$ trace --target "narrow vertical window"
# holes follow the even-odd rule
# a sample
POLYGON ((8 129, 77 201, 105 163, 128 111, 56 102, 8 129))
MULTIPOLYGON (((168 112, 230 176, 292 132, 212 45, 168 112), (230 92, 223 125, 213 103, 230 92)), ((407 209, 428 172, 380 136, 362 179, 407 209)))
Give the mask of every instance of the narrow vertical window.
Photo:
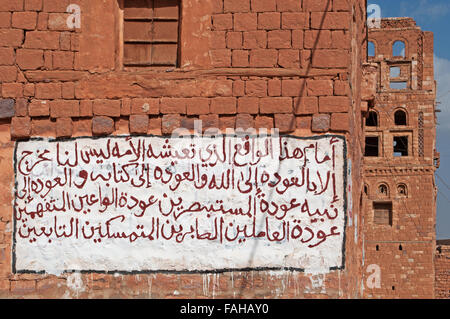
POLYGON ((140 67, 147 66, 169 66, 176 67, 178 63, 180 12, 179 0, 124 0, 124 27, 123 31, 124 47, 124 66, 131 66, 140 67))
POLYGON ((372 41, 369 41, 368 44, 368 57, 375 57, 376 52, 375 45, 372 41))

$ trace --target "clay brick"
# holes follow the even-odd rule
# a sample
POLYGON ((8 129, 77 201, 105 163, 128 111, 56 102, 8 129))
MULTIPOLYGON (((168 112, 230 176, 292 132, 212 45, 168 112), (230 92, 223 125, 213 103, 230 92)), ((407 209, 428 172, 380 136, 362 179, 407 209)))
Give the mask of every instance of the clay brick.
POLYGON ((347 12, 311 12, 311 29, 334 29, 332 30, 342 29, 349 30, 350 26, 350 14, 347 12))
POLYGON ((251 49, 266 48, 267 46, 267 32, 263 31, 251 31, 249 32, 244 32, 243 34, 244 38, 243 47, 246 49, 251 49))
POLYGON ((333 113, 348 112, 350 107, 350 100, 348 97, 344 96, 333 96, 329 97, 319 97, 319 112, 322 113, 333 113))
POLYGON ((80 112, 79 116, 82 117, 92 117, 93 113, 93 101, 89 100, 81 100, 83 101, 80 101, 79 109, 80 107, 80 112))
POLYGON ((61 31, 70 30, 70 29, 67 23, 67 19, 68 19, 70 14, 68 13, 49 13, 48 22, 48 29, 50 30, 57 31, 61 31))
POLYGON ((318 98, 316 97, 304 97, 294 98, 294 113, 297 115, 313 114, 318 113, 319 108, 318 107, 318 98))
POLYGON ((212 16, 212 20, 213 30, 231 30, 233 27, 233 15, 231 14, 217 14, 212 16))
POLYGON ((213 31, 210 33, 209 44, 210 48, 213 49, 225 49, 226 47, 226 32, 224 31, 213 31))
POLYGON ((208 129, 215 129, 219 128, 219 116, 216 114, 209 114, 207 115, 200 115, 200 119, 202 122, 202 128, 203 132, 208 129))
POLYGON ((310 116, 300 116, 296 117, 296 123, 297 129, 302 129, 309 130, 311 129, 312 121, 312 117, 310 116))
POLYGON ((28 117, 13 117, 11 121, 11 129, 10 133, 12 138, 26 138, 30 136, 31 130, 31 119, 28 117))
POLYGON ((181 98, 162 98, 160 102, 160 110, 162 114, 186 114, 186 103, 187 99, 181 98))
POLYGON ((15 101, 12 99, 0 99, 0 119, 10 118, 14 116, 15 114, 15 101))
MULTIPOLYGON (((53 118, 76 117, 80 116, 79 115, 79 101, 77 100, 55 100, 49 102, 50 110, 50 116, 53 118)), ((108 113, 110 112, 109 110, 108 113)))
POLYGON ((296 79, 298 80, 283 80, 282 83, 282 96, 288 96, 293 97, 306 95, 306 84, 305 80, 301 79, 296 79))
POLYGON ((34 30, 36 28, 37 20, 37 13, 35 12, 14 12, 12 15, 12 27, 20 29, 30 30, 34 30))
POLYGON ((44 69, 49 70, 51 70, 53 67, 53 52, 51 51, 44 51, 44 69))
POLYGON ((249 65, 249 51, 247 50, 233 50, 232 53, 232 66, 235 67, 248 67, 249 65))
POLYGON ((12 82, 16 81, 17 77, 17 68, 14 66, 0 66, 0 83, 11 82, 12 82))
POLYGON ((60 50, 64 50, 66 51, 71 50, 71 33, 67 32, 64 32, 60 34, 60 50))
POLYGON ((27 32, 24 45, 25 48, 41 49, 58 50, 59 48, 59 32, 45 31, 31 31, 27 32))
POLYGON ((131 101, 131 105, 130 114, 149 114, 156 115, 160 113, 160 102, 158 98, 147 98, 149 99, 137 98, 139 99, 134 99, 131 101))
POLYGON ((211 50, 210 53, 211 58, 211 62, 214 67, 231 67, 231 50, 227 49, 218 49, 216 50, 211 50))
POLYGON ((0 46, 9 47, 17 47, 21 46, 23 41, 24 32, 23 30, 15 29, 0 29, 0 46))
POLYGON ((268 32, 268 48, 277 48, 275 49, 284 48, 291 48, 292 44, 291 39, 291 31, 285 30, 274 30, 268 32))
MULTIPOLYGON (((28 116, 28 100, 26 99, 17 99, 15 105, 15 116, 23 117, 28 116)), ((1 101, 0 103, 1 105, 1 101)))
POLYGON ((309 27, 309 15, 305 13, 301 12, 283 12, 281 21, 282 23, 282 29, 308 29, 309 27))
POLYGON ((244 96, 245 94, 245 81, 239 80, 235 80, 237 81, 233 81, 233 96, 244 96))
POLYGON ((250 96, 263 97, 267 96, 267 82, 264 80, 251 80, 245 82, 245 92, 247 96, 250 96))
POLYGON ((271 96, 281 96, 281 80, 277 79, 271 79, 269 80, 268 81, 268 95, 271 96))
POLYGON ((210 112, 216 114, 235 114, 236 112, 236 105, 237 103, 236 98, 232 97, 218 97, 212 99, 211 102, 210 108, 210 112))
POLYGON ((301 11, 302 8, 301 7, 302 2, 298 0, 276 0, 277 4, 277 11, 284 12, 292 12, 301 11))
POLYGON ((266 116, 257 116, 255 119, 255 128, 259 129, 263 128, 268 129, 270 129, 274 127, 274 120, 272 117, 266 116))
MULTIPOLYGON (((161 117, 150 117, 149 124, 149 130, 152 131, 157 130, 161 131, 161 127, 162 121, 161 117)), ((158 134, 160 134, 159 132, 158 134)))
POLYGON ((11 18, 12 14, 9 12, 0 12, 0 28, 10 28, 11 26, 11 18))
POLYGON ((48 27, 48 18, 49 14, 44 12, 40 12, 38 13, 37 30, 42 31, 46 31, 48 27))
POLYGON ((259 110, 259 98, 255 97, 242 97, 238 99, 238 106, 237 113, 241 113, 246 114, 246 113, 251 114, 258 114, 259 110))
POLYGON ((24 96, 29 97, 34 97, 35 93, 35 85, 31 83, 28 83, 24 85, 24 96))
POLYGON ((348 66, 348 62, 350 57, 348 52, 344 50, 328 50, 316 50, 312 58, 312 66, 319 68, 344 68, 348 66))
POLYGON ((66 12, 66 9, 69 4, 69 0, 43 0, 43 11, 48 12, 66 12))
POLYGON ((92 120, 92 133, 95 135, 108 135, 113 133, 114 131, 114 121, 112 118, 104 116, 94 116, 92 120))
POLYGON ((18 49, 16 52, 16 61, 19 67, 23 70, 34 70, 43 67, 44 63, 43 54, 43 50, 29 49, 18 49))
POLYGON ((187 111, 187 115, 194 115, 209 114, 209 99, 205 98, 191 98, 186 101, 187 111))
POLYGON ((236 13, 233 18, 234 18, 233 26, 235 31, 250 31, 257 30, 257 14, 255 13, 236 13))
POLYGON ((276 0, 251 0, 251 11, 254 12, 265 12, 276 11, 276 0))
POLYGON ((310 49, 316 49, 331 48, 332 46, 332 36, 331 38, 332 32, 329 30, 307 30, 306 32, 305 30, 304 41, 304 47, 310 49))
POLYGON ((224 7, 224 12, 234 12, 232 13, 239 12, 249 12, 250 10, 250 0, 224 0, 224 4, 223 9, 224 7))
POLYGON ((212 0, 212 5, 213 11, 211 12, 215 13, 219 13, 223 12, 223 0, 212 0))
POLYGON ((300 68, 300 50, 282 49, 280 51, 279 49, 278 65, 281 67, 286 68, 300 68))
POLYGON ((198 119, 197 117, 183 117, 181 120, 180 128, 181 127, 187 129, 191 131, 195 129, 195 121, 199 120, 198 119))
POLYGON ((120 117, 120 113, 121 101, 119 100, 108 100, 100 99, 98 100, 94 100, 93 103, 93 114, 96 115, 112 117, 120 117))
POLYGON ((25 11, 41 11, 42 9, 42 0, 25 0, 24 4, 25 6, 25 11))
POLYGON ((34 280, 26 281, 23 280, 19 281, 11 281, 11 293, 17 295, 26 295, 35 292, 36 288, 36 283, 34 280))
POLYGON ((275 124, 275 128, 279 129, 280 133, 286 133, 294 131, 296 128, 296 120, 294 115, 292 114, 275 114, 274 117, 275 124))
POLYGON ((330 11, 332 10, 332 1, 328 0, 303 0, 303 7, 305 11, 317 11, 321 12, 330 11))
POLYGON ((24 7, 23 6, 23 0, 3 0, 1 1, 0 2, 0 11, 22 11, 24 7))
POLYGON ((332 96, 333 94, 333 81, 331 80, 307 80, 307 92, 308 96, 332 96))
POLYGON ((335 81, 334 84, 334 95, 341 96, 346 96, 350 94, 350 90, 349 83, 346 81, 335 81))
POLYGON ((314 132, 325 132, 329 131, 330 127, 330 115, 328 114, 314 114, 312 118, 312 125, 311 130, 314 132))
POLYGON ((301 30, 292 30, 292 48, 299 49, 303 49, 304 45, 304 32, 301 30))
POLYGON ((72 119, 70 118, 57 118, 56 123, 56 136, 59 137, 71 137, 73 132, 73 128, 72 119))
POLYGON ((73 69, 74 61, 74 54, 73 52, 61 51, 55 51, 52 58, 53 64, 53 69, 69 70, 73 69))
POLYGON ((131 115, 130 118, 129 125, 129 129, 130 133, 135 134, 147 134, 149 122, 149 118, 148 115, 143 114, 140 114, 136 115, 131 115))
POLYGON ((243 44, 243 37, 242 32, 227 32, 227 37, 226 35, 227 43, 227 48, 232 49, 241 49, 243 44))
POLYGON ((23 97, 23 85, 20 83, 3 83, 1 87, 2 87, 2 93, 3 97, 8 98, 12 98, 23 97))
POLYGON ((332 48, 341 49, 350 49, 351 45, 350 33, 346 30, 335 30, 337 31, 332 31, 332 48))
POLYGON ((181 127, 181 116, 178 114, 167 114, 162 117, 162 122, 161 126, 162 134, 170 134, 176 129, 180 127, 181 127))
POLYGON ((344 131, 346 132, 350 130, 350 123, 348 113, 335 113, 331 115, 331 130, 334 131, 344 131))
POLYGON ((262 13, 258 14, 258 29, 269 30, 273 30, 280 29, 281 21, 281 14, 278 12, 264 12, 266 13, 262 13))
POLYGON ((58 99, 62 97, 62 87, 61 83, 37 83, 36 86, 36 93, 35 95, 37 99, 58 99))
POLYGON ((66 82, 62 83, 62 98, 65 99, 74 99, 75 95, 75 84, 72 82, 66 82))
POLYGON ((248 114, 239 114, 236 116, 236 120, 235 125, 236 129, 241 129, 246 130, 250 128, 254 128, 254 119, 252 115, 248 114))
POLYGON ((234 130, 236 126, 236 116, 221 116, 219 119, 219 127, 218 127, 222 132, 223 133, 227 131, 228 130, 234 130))
POLYGON ((34 117, 47 116, 51 115, 50 114, 49 102, 47 101, 36 100, 32 100, 30 104, 29 105, 29 116, 34 117))
POLYGON ((271 97, 269 98, 262 98, 260 101, 260 113, 263 114, 289 113, 292 113, 293 110, 292 105, 292 98, 284 97, 271 97))
POLYGON ((268 50, 262 49, 255 49, 250 51, 250 66, 253 67, 274 67, 277 65, 278 61, 278 54, 277 50, 271 49, 272 50, 266 49, 268 50))
POLYGON ((349 0, 333 0, 333 11, 351 11, 350 6, 349 0))
POLYGON ((10 65, 14 64, 14 49, 12 48, 1 47, 0 50, 0 65, 10 65))
POLYGON ((56 122, 52 121, 48 118, 33 118, 31 122, 31 135, 33 136, 48 137, 55 137, 56 135, 56 122))

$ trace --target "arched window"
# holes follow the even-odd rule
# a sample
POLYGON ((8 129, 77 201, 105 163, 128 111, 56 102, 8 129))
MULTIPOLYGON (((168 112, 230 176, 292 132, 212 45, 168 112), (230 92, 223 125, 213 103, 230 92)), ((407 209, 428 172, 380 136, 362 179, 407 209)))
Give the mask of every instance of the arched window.
POLYGON ((402 41, 395 41, 392 48, 392 53, 393 57, 405 57, 406 55, 406 47, 404 42, 402 41))
POLYGON ((397 110, 394 114, 394 119, 395 125, 400 126, 406 126, 407 124, 407 115, 405 111, 401 110, 397 110))
POLYGON ((367 184, 365 184, 364 187, 364 193, 367 197, 369 193, 369 188, 367 184))
POLYGON ((380 184, 378 188, 378 192, 379 196, 387 197, 389 194, 388 186, 385 184, 380 184))
POLYGON ((374 42, 370 41, 368 43, 367 52, 368 50, 367 54, 368 52, 368 57, 375 57, 376 53, 376 50, 374 42))
POLYGON ((398 196, 403 197, 407 197, 407 186, 404 184, 399 184, 397 187, 397 192, 398 196))
POLYGON ((373 127, 379 126, 378 125, 378 114, 374 111, 370 111, 367 119, 366 120, 366 126, 373 127))

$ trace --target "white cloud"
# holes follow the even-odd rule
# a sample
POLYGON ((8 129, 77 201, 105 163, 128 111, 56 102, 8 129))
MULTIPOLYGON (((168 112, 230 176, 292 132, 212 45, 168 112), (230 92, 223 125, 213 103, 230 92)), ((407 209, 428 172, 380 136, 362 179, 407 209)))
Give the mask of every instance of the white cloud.
POLYGON ((437 83, 437 100, 440 104, 436 107, 442 111, 437 113, 438 117, 438 130, 450 132, 450 60, 434 56, 435 76, 437 83))
POLYGON ((403 1, 401 4, 401 13, 403 16, 416 17, 423 17, 430 18, 434 19, 443 17, 450 13, 450 4, 447 0, 444 2, 440 2, 436 3, 436 1, 424 0, 419 0, 419 2, 411 1, 403 1))

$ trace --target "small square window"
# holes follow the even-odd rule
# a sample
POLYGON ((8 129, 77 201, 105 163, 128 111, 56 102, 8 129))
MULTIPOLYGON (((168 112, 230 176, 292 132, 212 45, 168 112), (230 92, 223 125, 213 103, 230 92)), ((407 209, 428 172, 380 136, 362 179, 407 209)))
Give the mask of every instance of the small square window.
POLYGON ((180 10, 179 0, 124 0, 124 18, 123 33, 124 49, 123 53, 125 66, 141 67, 150 66, 170 66, 175 67, 178 65, 180 10))
POLYGON ((393 139, 393 147, 394 157, 401 157, 408 156, 408 137, 406 136, 395 136, 393 139))
POLYGON ((374 224, 381 225, 388 225, 392 226, 392 202, 385 202, 379 203, 375 202, 373 203, 374 215, 374 224))

